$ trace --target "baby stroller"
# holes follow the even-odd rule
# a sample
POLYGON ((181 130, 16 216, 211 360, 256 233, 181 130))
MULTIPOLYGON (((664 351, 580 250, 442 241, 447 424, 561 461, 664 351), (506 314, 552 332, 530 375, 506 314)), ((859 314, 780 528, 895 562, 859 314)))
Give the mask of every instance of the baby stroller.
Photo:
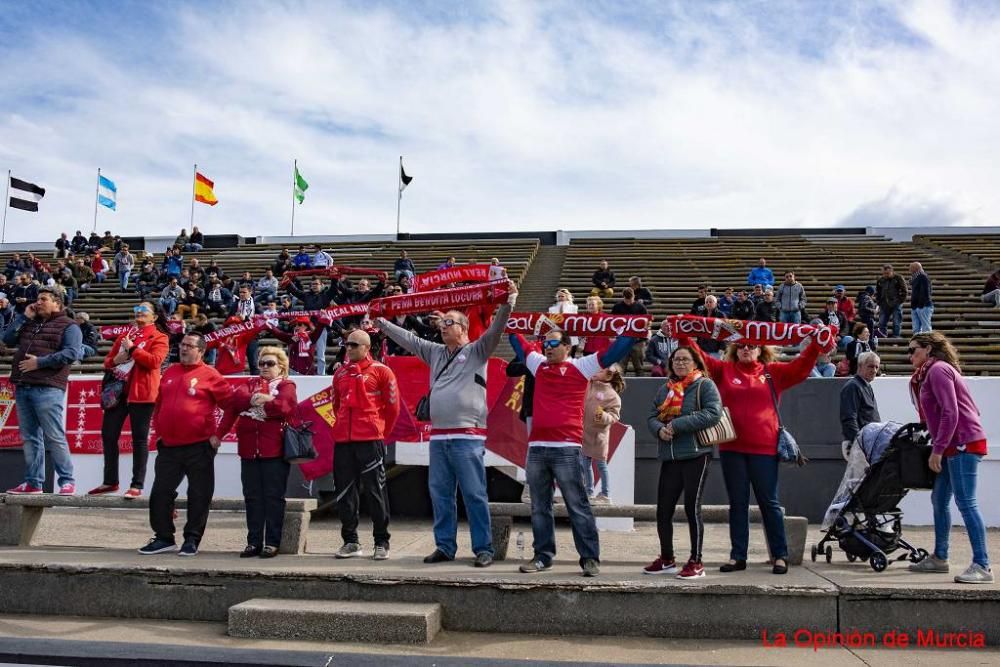
POLYGON ((825 553, 828 564, 832 559, 832 546, 827 542, 837 542, 851 563, 862 558, 877 572, 885 570, 889 562, 889 555, 901 549, 906 551, 892 560, 918 562, 928 555, 926 550, 915 548, 902 538, 902 511, 897 507, 910 489, 931 489, 934 482, 934 474, 927 465, 932 449, 929 435, 922 424, 903 425, 893 422, 867 424, 856 438, 848 458, 848 465, 837 493, 825 516, 821 527, 825 534, 821 541, 811 547, 811 558, 815 562, 819 553, 825 553))

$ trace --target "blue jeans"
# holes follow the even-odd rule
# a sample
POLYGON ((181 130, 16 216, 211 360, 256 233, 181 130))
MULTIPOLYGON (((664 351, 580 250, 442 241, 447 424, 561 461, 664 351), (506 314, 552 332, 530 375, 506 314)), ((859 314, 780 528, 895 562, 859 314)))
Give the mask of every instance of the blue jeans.
POLYGON ((326 353, 328 334, 328 329, 324 326, 315 344, 316 370, 316 374, 321 376, 326 374, 326 353))
POLYGON ((480 439, 458 438, 430 440, 429 487, 433 511, 433 529, 436 547, 451 558, 455 557, 457 550, 457 499, 456 486, 461 491, 469 521, 473 552, 477 555, 484 552, 493 554, 491 526, 488 504, 484 458, 485 454, 485 441, 480 439))
MULTIPOLYGON (((580 463, 586 491, 588 497, 594 495, 595 483, 593 472, 593 467, 594 459, 590 457, 583 455, 581 450, 580 463)), ((596 463, 600 477, 601 489, 602 494, 606 496, 610 495, 608 462, 604 460, 597 460, 596 463)))
POLYGON ((52 459, 58 486, 74 482, 73 467, 64 428, 64 389, 27 385, 17 385, 15 391, 15 402, 23 444, 25 463, 24 481, 33 486, 41 488, 45 477, 45 455, 47 449, 52 459))
POLYGON ((556 554, 555 527, 553 509, 553 482, 558 482, 570 518, 572 533, 581 564, 588 559, 599 560, 599 538, 596 525, 586 493, 580 468, 580 449, 574 446, 562 447, 547 447, 531 446, 528 451, 526 473, 531 495, 533 544, 534 557, 550 564, 556 554))
POLYGON ((84 355, 84 358, 95 356, 97 353, 96 349, 90 345, 84 344, 82 347, 84 355))
POLYGON ((786 323, 801 324, 801 313, 799 310, 791 311, 787 311, 781 310, 779 317, 779 322, 786 323))
POLYGON ((973 562, 986 568, 990 567, 986 544, 986 533, 985 524, 976 499, 976 485, 981 454, 959 453, 954 456, 942 458, 942 471, 937 475, 931 496, 934 517, 935 543, 934 556, 945 561, 948 557, 950 531, 952 526, 950 508, 950 502, 953 495, 964 522, 973 550, 973 562))
POLYGON ((887 332, 886 328, 891 315, 893 326, 891 335, 898 338, 900 334, 902 319, 902 306, 900 305, 893 309, 885 308, 881 309, 879 320, 879 328, 887 332))
POLYGON ((913 324, 913 332, 914 334, 932 331, 931 319, 934 311, 933 303, 931 305, 921 308, 915 308, 911 309, 913 324))
POLYGON ((816 377, 831 378, 836 376, 836 366, 831 363, 827 363, 823 364, 817 364, 812 370, 809 377, 816 377))
POLYGON ((169 316, 173 314, 176 310, 178 305, 177 299, 168 297, 161 297, 159 300, 160 305, 163 307, 165 313, 169 316))
POLYGON ((842 351, 846 351, 847 347, 854 341, 854 337, 847 335, 842 335, 838 341, 838 350, 842 351))
POLYGON ((123 270, 119 272, 119 282, 121 291, 125 291, 128 284, 131 271, 129 270, 123 270))
POLYGON ((729 515, 731 548, 730 559, 735 560, 747 560, 749 540, 749 514, 750 490, 752 486, 759 507, 771 556, 776 559, 787 559, 788 551, 783 518, 783 511, 778 500, 778 460, 776 455, 760 455, 721 451, 720 457, 726 489, 730 504, 729 515))

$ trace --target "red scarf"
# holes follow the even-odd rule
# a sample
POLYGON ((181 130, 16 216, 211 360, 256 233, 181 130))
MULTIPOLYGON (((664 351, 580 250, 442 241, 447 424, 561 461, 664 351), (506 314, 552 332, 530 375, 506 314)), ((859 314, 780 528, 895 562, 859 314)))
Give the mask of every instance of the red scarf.
POLYGON ((461 283, 480 283, 489 282, 490 264, 468 264, 429 272, 416 275, 412 282, 413 291, 420 292, 436 289, 447 285, 461 283))
POLYGON ((795 345, 814 337, 825 352, 832 350, 836 344, 837 327, 754 321, 687 315, 667 316, 670 334, 672 338, 689 337, 708 338, 727 343, 748 343, 758 345, 795 345))
POLYGON ((457 288, 413 293, 375 299, 369 303, 369 310, 372 317, 378 316, 388 318, 401 314, 424 313, 439 310, 443 311, 464 309, 470 307, 505 303, 509 297, 509 288, 506 281, 496 281, 496 282, 457 288))
POLYGON ((345 398, 347 405, 353 409, 367 409, 371 407, 371 401, 367 391, 363 370, 372 364, 369 356, 365 359, 359 362, 350 362, 343 372, 349 373, 348 394, 345 398))
POLYGON ((673 419, 681 414, 686 389, 696 380, 702 377, 702 372, 699 370, 694 370, 681 380, 677 381, 671 379, 666 382, 668 390, 665 399, 658 407, 658 419, 664 423, 668 423, 673 419))
POLYGON ((550 331, 563 331, 574 336, 597 337, 609 337, 626 336, 644 339, 648 336, 648 327, 653 317, 646 315, 607 315, 599 313, 547 313, 515 312, 509 316, 505 331, 514 334, 543 336, 550 331))
POLYGON ((938 360, 934 357, 930 357, 912 374, 909 384, 909 388, 911 400, 918 413, 919 418, 921 422, 925 422, 925 418, 919 401, 921 387, 926 378, 927 374, 931 368, 938 360))

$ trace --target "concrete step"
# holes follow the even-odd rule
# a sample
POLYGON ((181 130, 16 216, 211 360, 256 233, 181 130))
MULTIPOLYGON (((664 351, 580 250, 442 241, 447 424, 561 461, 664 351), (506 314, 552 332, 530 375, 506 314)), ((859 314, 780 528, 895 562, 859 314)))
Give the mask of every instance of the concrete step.
POLYGON ((442 619, 441 605, 437 603, 409 603, 333 600, 308 600, 256 598, 228 608, 228 634, 235 637, 330 641, 358 641, 358 637, 372 643, 429 643, 441 629, 442 619))

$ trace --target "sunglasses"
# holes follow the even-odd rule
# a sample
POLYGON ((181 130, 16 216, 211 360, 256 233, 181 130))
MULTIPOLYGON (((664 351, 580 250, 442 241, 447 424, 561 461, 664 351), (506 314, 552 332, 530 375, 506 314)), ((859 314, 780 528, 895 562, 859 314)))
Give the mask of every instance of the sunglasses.
POLYGON ((352 349, 357 348, 362 346, 363 344, 353 341, 347 341, 346 343, 345 341, 345 346, 352 349))
POLYGON ((753 350, 758 348, 758 346, 757 345, 747 344, 737 344, 737 349, 753 350))
POLYGON ((278 362, 271 360, 264 361, 259 361, 258 366, 262 368, 272 368, 278 366, 278 362))
POLYGON ((439 326, 443 328, 457 324, 460 324, 460 322, 454 319, 448 318, 440 320, 439 326))
POLYGON ((147 313, 151 312, 148 307, 144 306, 137 306, 133 308, 133 312, 136 313, 146 312, 147 313))
POLYGON ((559 339, 552 339, 548 340, 545 340, 542 345, 544 349, 554 349, 560 346, 563 342, 559 339))
POLYGON ((912 356, 921 348, 919 346, 915 347, 908 347, 907 354, 908 356, 912 356))

